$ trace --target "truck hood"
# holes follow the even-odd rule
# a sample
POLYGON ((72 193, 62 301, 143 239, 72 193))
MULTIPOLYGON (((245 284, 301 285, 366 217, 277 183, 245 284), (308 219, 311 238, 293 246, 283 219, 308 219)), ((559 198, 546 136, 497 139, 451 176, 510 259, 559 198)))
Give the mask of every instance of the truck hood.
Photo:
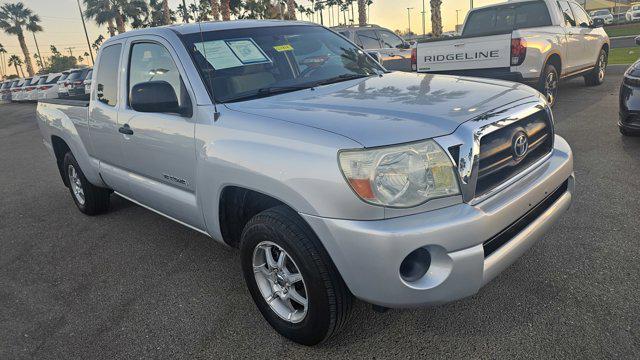
POLYGON ((450 134, 461 124, 483 113, 527 97, 537 97, 538 93, 526 85, 503 81, 478 78, 396 72, 368 78, 358 79, 254 100, 225 104, 229 109, 254 115, 263 116, 321 129, 348 137, 366 147, 371 147, 408 142, 450 134))

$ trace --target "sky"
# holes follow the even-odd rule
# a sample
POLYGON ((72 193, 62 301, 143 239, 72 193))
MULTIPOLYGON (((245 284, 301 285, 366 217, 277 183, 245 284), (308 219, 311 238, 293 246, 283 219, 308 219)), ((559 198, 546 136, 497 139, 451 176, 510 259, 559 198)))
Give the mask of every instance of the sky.
MULTIPOLYGON (((50 45, 55 45, 59 51, 76 56, 88 51, 76 0, 0 0, 0 4, 22 1, 25 5, 41 17, 44 31, 36 34, 37 40, 41 54, 45 58, 51 55, 50 45)), ((370 22, 394 30, 399 29, 405 31, 408 27, 407 8, 414 8, 409 11, 411 19, 411 30, 417 33, 422 33, 421 13, 422 9, 422 0, 374 0, 370 8, 370 22)), ((469 0, 443 0, 442 13, 445 31, 454 30, 456 23, 456 10, 460 10, 458 22, 462 23, 469 8, 469 0)), ((7 58, 13 53, 23 57, 16 37, 0 31, 0 44, 4 45, 8 53, 7 58)), ((99 28, 93 21, 87 20, 87 30, 91 43, 101 34, 108 36, 106 26, 99 28)), ((37 50, 31 33, 27 35, 27 46, 32 54, 37 50)), ((429 1, 425 0, 426 12, 426 31, 430 32, 430 24, 429 1)), ((481 6, 499 2, 501 0, 474 0, 474 6, 481 6)), ((182 0, 169 0, 170 6, 175 9, 182 0)), ((305 6, 310 6, 310 0, 297 0, 305 6)), ((8 74, 14 74, 15 70, 7 69, 8 74)), ((327 25, 327 16, 325 11, 325 25, 327 25)), ((357 16, 357 3, 355 3, 356 12, 357 16)), ((185 0, 189 3, 195 0, 185 0)))

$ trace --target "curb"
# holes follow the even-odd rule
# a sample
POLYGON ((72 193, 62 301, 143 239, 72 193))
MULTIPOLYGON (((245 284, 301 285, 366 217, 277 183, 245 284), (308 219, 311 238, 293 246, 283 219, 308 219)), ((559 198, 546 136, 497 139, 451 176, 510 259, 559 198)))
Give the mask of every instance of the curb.
POLYGON ((611 40, 621 39, 634 38, 638 36, 640 36, 640 34, 636 34, 638 35, 628 35, 624 36, 610 37, 608 38, 611 40))

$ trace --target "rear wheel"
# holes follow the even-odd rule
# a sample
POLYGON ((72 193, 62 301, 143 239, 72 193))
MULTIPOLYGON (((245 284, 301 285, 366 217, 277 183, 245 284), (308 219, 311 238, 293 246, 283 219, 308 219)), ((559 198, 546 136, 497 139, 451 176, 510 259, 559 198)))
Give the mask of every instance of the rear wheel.
POLYGON ((88 215, 95 215, 106 212, 109 207, 110 190, 95 186, 88 181, 85 176, 72 153, 66 152, 63 162, 63 168, 71 195, 74 202, 80 211, 88 215))
POLYGON ((306 345, 314 345, 327 339, 337 332, 347 321, 352 303, 352 296, 330 258, 311 229, 296 213, 283 205, 263 211, 252 218, 246 226, 242 234, 240 246, 242 271, 250 293, 256 305, 264 317, 275 330, 283 336, 298 343, 306 345))
POLYGON ((604 80, 606 73, 606 68, 608 60, 608 56, 607 52, 603 49, 601 49, 594 69, 584 76, 586 86, 596 86, 602 84, 604 80))
POLYGON ((550 64, 547 64, 544 69, 539 81, 538 89, 545 97, 549 105, 552 106, 554 105, 557 99, 559 79, 558 72, 554 65, 550 64))

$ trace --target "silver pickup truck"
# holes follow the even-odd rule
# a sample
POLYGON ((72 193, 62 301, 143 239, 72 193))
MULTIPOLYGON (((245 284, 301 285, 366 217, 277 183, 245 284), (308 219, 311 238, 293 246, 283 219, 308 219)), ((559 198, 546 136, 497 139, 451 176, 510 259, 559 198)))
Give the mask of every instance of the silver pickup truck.
POLYGON ((113 193, 239 250, 242 271, 249 291, 262 315, 281 335, 305 345, 317 344, 337 332, 346 322, 354 297, 375 305, 377 309, 424 306, 443 303, 473 295, 519 257, 552 226, 571 204, 574 184, 572 151, 566 141, 555 134, 552 113, 543 95, 524 85, 502 81, 429 74, 389 73, 359 47, 324 27, 302 22, 266 21, 232 21, 136 30, 110 38, 101 48, 92 79, 90 102, 51 100, 38 103, 37 116, 44 143, 55 159, 63 181, 78 209, 89 216, 106 212, 113 193))

